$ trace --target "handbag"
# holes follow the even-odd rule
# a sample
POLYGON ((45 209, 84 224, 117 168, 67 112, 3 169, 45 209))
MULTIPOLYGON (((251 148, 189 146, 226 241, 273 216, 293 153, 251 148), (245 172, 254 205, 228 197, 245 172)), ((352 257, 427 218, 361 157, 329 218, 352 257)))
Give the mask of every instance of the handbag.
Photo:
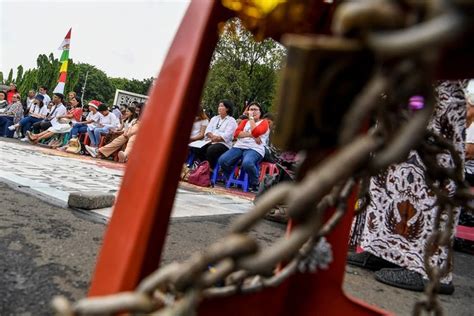
POLYGON ((77 154, 81 152, 81 144, 78 138, 73 138, 69 141, 68 146, 66 149, 66 152, 73 153, 77 154))
POLYGON ((198 165, 196 169, 192 170, 189 175, 188 182, 195 185, 204 187, 208 187, 211 185, 210 178, 210 165, 208 161, 203 161, 198 165))

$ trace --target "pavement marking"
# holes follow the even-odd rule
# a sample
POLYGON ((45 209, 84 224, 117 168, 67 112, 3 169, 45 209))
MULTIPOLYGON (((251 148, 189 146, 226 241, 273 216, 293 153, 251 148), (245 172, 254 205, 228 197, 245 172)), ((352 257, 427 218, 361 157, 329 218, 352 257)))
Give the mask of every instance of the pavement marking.
MULTIPOLYGON (((17 186, 30 189, 26 192, 36 194, 40 197, 49 201, 53 199, 57 201, 59 205, 67 205, 69 194, 73 192, 100 190, 117 195, 122 179, 124 171, 124 165, 107 161, 69 154, 59 151, 31 145, 20 144, 10 141, 0 141, 0 177, 17 186)), ((252 205, 251 199, 241 193, 238 196, 220 188, 213 189, 196 187, 183 182, 178 188, 171 216, 175 218, 184 217, 226 215, 245 213, 252 205)), ((90 211, 93 213, 108 220, 112 216, 113 207, 90 211)))

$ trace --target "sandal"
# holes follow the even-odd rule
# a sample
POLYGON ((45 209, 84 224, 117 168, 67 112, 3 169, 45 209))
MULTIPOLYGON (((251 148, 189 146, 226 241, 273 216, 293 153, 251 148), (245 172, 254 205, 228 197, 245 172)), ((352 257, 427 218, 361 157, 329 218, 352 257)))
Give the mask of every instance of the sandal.
MULTIPOLYGON (((417 272, 409 270, 405 268, 398 268, 394 269, 382 269, 379 271, 375 272, 375 279, 380 282, 392 286, 408 290, 421 292, 424 291, 426 285, 428 284, 429 280, 423 278, 421 274, 417 272)), ((452 295, 454 291, 454 287, 451 281, 449 284, 441 283, 439 285, 437 291, 440 294, 452 295)))
POLYGON ((349 253, 347 257, 347 263, 351 265, 370 270, 375 271, 385 268, 395 268, 399 266, 372 254, 369 252, 365 251, 360 253, 349 253))
POLYGON ((289 218, 289 217, 286 211, 286 207, 284 206, 276 206, 264 216, 264 219, 275 222, 282 223, 286 224, 288 222, 289 218))
POLYGON ((26 134, 26 136, 31 143, 36 144, 38 142, 36 138, 34 136, 30 131, 27 131, 26 134))

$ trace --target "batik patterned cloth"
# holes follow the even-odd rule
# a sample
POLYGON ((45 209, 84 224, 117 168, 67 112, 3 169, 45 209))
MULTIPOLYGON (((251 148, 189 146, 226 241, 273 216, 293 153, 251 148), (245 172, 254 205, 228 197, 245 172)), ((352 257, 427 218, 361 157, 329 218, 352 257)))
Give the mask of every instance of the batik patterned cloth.
MULTIPOLYGON (((411 151, 406 162, 392 165, 383 172, 371 178, 369 190, 370 202, 365 214, 365 224, 360 241, 360 245, 364 250, 407 269, 418 272, 427 278, 424 266, 424 257, 425 245, 432 232, 434 218, 437 211, 435 195, 429 189, 425 181, 424 172, 425 167, 416 151, 411 151)), ((463 138, 466 122, 466 107, 463 88, 467 81, 444 81, 438 85, 437 91, 438 97, 433 116, 427 128, 453 142, 456 150, 464 161, 464 145, 463 138)), ((432 263, 441 266, 448 265, 451 271, 452 262, 447 262, 447 249, 438 249, 436 255, 432 257, 432 263)), ((438 163, 442 166, 453 166, 451 155, 444 154, 437 157, 438 163)), ((445 187, 451 194, 455 189, 454 184, 450 183, 445 187)), ((446 283, 451 281, 451 272, 441 280, 446 283)), ((453 211, 456 217, 455 224, 459 215, 459 207, 453 211)))

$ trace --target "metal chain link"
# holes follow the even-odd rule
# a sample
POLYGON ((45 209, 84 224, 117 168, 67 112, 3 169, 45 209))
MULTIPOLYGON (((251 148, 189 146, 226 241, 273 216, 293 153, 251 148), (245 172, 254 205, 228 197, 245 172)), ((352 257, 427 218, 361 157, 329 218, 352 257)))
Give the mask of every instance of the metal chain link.
MULTIPOLYGON (((112 314, 117 312, 146 313, 157 311, 155 315, 193 315, 200 301, 204 298, 225 296, 258 291, 264 288, 277 286, 302 267, 314 268, 315 250, 322 242, 322 238, 331 232, 345 213, 347 201, 360 179, 367 179, 390 165, 406 158, 410 150, 417 149, 426 167, 426 181, 438 198, 438 211, 434 221, 433 234, 425 254, 425 269, 431 281, 426 288, 427 300, 417 303, 415 313, 434 310, 439 315, 442 310, 436 298, 436 291, 440 278, 448 271, 446 266, 441 269, 431 264, 430 259, 440 247, 449 247, 454 222, 453 207, 461 205, 466 206, 471 198, 461 174, 462 162, 451 144, 441 137, 425 131, 435 105, 431 81, 438 50, 446 39, 445 34, 449 31, 451 37, 461 32, 464 18, 441 1, 356 1, 341 5, 335 17, 335 28, 341 36, 355 35, 378 57, 379 69, 354 101, 344 118, 339 140, 340 146, 337 152, 309 170, 299 183, 283 183, 272 188, 258 200, 252 210, 238 218, 231 226, 228 234, 219 241, 182 263, 173 263, 157 270, 142 281, 135 292, 120 293, 103 297, 86 298, 72 304, 63 297, 57 297, 51 302, 58 315, 112 314), (288 215, 299 223, 288 238, 281 238, 268 248, 260 249, 255 239, 245 233, 262 220, 266 213, 279 204, 288 204, 288 215), (384 15, 383 21, 392 18, 393 25, 382 26, 398 29, 389 33, 375 32, 379 26, 356 17, 360 15, 371 16, 375 11, 384 15), (421 93, 427 97, 425 108, 414 113, 400 106, 412 95, 421 93), (416 11, 423 10, 428 20, 406 25, 407 15, 398 6, 401 2, 416 11), (447 153, 452 155, 455 168, 445 168, 437 164, 434 153, 447 153), (376 117, 377 125, 364 135, 359 135, 363 122, 370 117, 376 117), (449 180, 456 184, 455 192, 447 196, 441 185, 449 180), (322 220, 329 206, 337 209, 327 221, 322 220), (289 262, 280 270, 276 269, 279 262, 289 262), (380 96, 384 92, 388 97, 381 103, 380 96), (441 223, 446 223, 441 232, 441 223), (209 272, 210 264, 215 268, 209 272), (224 286, 214 286, 221 282, 224 286), (444 4, 437 6, 433 2, 444 4)), ((449 260, 453 252, 448 251, 449 260)))

